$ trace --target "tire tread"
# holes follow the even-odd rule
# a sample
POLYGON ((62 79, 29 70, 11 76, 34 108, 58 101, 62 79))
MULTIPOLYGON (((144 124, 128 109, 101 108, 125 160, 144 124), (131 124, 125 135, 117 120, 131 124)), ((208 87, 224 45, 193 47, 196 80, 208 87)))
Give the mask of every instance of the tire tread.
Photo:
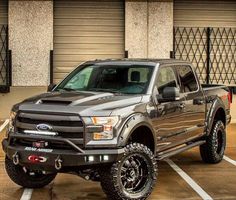
MULTIPOLYGON (((220 121, 216 121, 213 123, 213 127, 211 132, 208 137, 207 135, 206 142, 206 143, 200 146, 200 153, 203 161, 207 163, 215 164, 221 162, 221 161, 223 158, 223 156, 221 155, 217 155, 214 149, 214 141, 216 136, 216 132, 220 129, 223 131, 224 135, 224 137, 226 137, 225 131, 225 127, 222 121, 218 120, 220 121)), ((225 148, 225 144, 222 145, 224 145, 224 149, 225 148)), ((225 143, 225 138, 224 139, 224 143, 225 143)))
MULTIPOLYGON (((116 183, 117 175, 118 171, 119 161, 115 163, 114 162, 111 166, 107 166, 101 170, 100 171, 101 181, 101 185, 104 192, 110 200, 120 200, 129 199, 131 198, 127 198, 120 190, 118 184, 114 184, 116 183)), ((153 167, 154 165, 154 170, 152 175, 153 179, 153 183, 146 194, 141 198, 138 199, 143 200, 147 198, 151 193, 156 182, 157 178, 157 163, 155 158, 151 150, 146 146, 142 144, 136 143, 131 143, 125 147, 125 155, 129 153, 136 152, 145 153, 152 161, 153 167)))
POLYGON ((41 188, 47 185, 56 177, 56 173, 52 174, 45 175, 45 176, 40 178, 40 179, 29 178, 24 172, 21 166, 13 164, 12 160, 7 157, 5 159, 5 168, 8 175, 12 181, 19 185, 23 187, 30 188, 41 188))

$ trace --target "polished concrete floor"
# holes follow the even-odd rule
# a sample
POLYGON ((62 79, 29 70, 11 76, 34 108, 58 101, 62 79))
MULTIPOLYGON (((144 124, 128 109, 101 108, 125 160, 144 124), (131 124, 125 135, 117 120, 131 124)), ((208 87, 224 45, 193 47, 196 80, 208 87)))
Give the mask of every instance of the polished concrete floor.
MULTIPOLYGON (((214 199, 221 200, 236 200, 236 166, 225 160, 216 165, 204 164, 200 159, 198 148, 196 148, 171 158, 178 167, 179 167, 189 176, 210 196, 214 199)), ((78 177, 71 175, 60 174, 56 177, 55 181, 48 186, 42 189, 37 189, 33 190, 31 200, 75 200, 79 199, 96 200, 107 199, 100 187, 99 183, 89 182, 85 181, 78 177)), ((149 199, 152 200, 161 199, 165 200, 174 199, 182 200, 183 199, 193 200, 202 199, 197 192, 192 189, 191 184, 189 184, 164 161, 159 163, 159 176, 158 183, 149 199)), ((0 160, 0 200, 4 200, 21 199, 24 190, 10 181, 5 172, 4 167, 4 162, 0 160)), ((228 126, 226 156, 236 161, 236 124, 228 126)))

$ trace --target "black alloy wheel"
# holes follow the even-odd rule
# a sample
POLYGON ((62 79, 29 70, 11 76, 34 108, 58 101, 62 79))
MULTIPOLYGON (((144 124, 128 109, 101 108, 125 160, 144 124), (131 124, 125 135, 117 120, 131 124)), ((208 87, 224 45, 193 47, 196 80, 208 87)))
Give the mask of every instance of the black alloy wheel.
POLYGON ((100 169, 101 184, 103 191, 107 194, 108 199, 117 200, 125 200, 129 199, 136 200, 143 200, 147 198, 151 193, 155 185, 157 178, 157 168, 158 170, 156 159, 153 154, 151 150, 146 146, 142 144, 137 143, 133 143, 125 146, 125 152, 122 158, 118 161, 110 165, 100 169))

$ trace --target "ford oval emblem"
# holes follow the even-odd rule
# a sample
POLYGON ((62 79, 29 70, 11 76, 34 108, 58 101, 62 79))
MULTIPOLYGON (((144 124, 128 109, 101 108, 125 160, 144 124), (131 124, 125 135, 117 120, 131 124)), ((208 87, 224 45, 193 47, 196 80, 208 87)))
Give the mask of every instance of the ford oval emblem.
POLYGON ((36 127, 37 130, 40 131, 51 131, 52 129, 52 127, 50 125, 46 124, 38 124, 36 127))

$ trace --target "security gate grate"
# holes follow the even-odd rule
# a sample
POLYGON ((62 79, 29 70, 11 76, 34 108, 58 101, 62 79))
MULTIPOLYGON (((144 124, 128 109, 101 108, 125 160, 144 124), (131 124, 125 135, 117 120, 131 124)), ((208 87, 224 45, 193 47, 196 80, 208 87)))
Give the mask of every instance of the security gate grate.
POLYGON ((235 86, 236 84, 236 28, 205 28, 183 27, 174 27, 174 52, 175 58, 190 61, 196 66, 196 70, 202 83, 210 83, 225 84, 235 86))
POLYGON ((9 92, 10 80, 9 75, 10 69, 9 71, 8 47, 8 29, 7 25, 2 25, 0 28, 0 92, 9 92))

